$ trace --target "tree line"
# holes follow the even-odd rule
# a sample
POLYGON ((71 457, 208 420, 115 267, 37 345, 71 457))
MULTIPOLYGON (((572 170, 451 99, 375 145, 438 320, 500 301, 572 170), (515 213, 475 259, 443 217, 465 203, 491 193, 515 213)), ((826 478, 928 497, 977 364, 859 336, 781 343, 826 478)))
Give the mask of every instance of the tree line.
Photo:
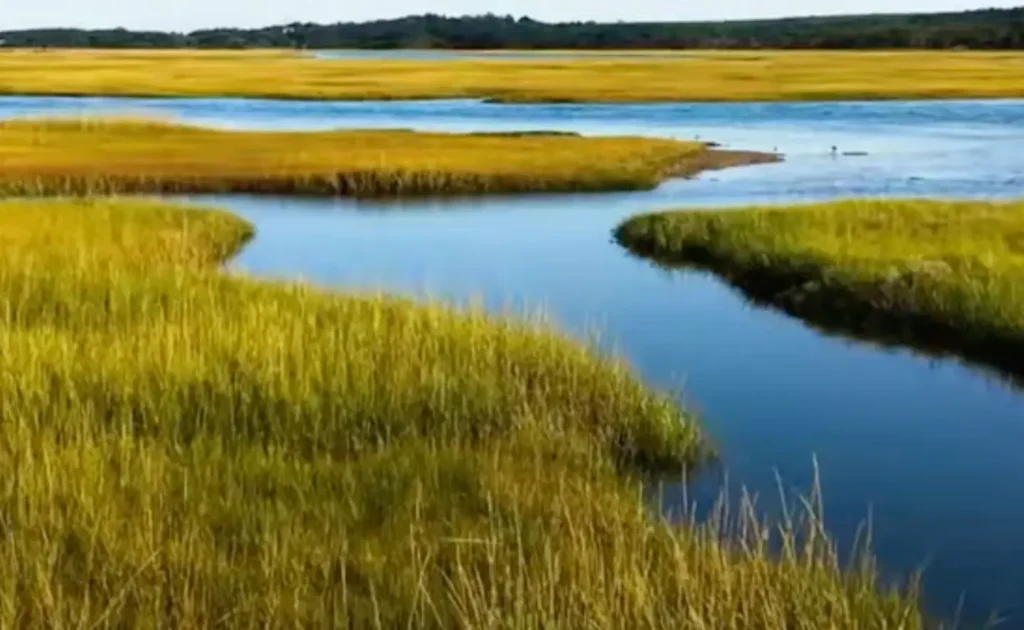
POLYGON ((185 33, 123 30, 40 29, 0 32, 3 47, 136 48, 280 48, 321 49, 344 48, 369 49, 430 48, 441 49, 672 49, 705 48, 753 49, 862 49, 897 48, 946 49, 1024 49, 1024 7, 1009 9, 989 9, 956 13, 820 17, 746 21, 672 23, 546 23, 523 17, 489 15, 461 17, 426 15, 368 22, 327 24, 297 23, 254 29, 208 29, 185 33))

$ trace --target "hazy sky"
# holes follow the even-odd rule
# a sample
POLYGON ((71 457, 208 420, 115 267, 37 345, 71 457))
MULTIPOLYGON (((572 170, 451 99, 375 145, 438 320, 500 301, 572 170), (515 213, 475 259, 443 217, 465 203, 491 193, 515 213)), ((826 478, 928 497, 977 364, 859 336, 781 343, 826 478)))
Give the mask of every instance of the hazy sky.
POLYGON ((212 26, 260 26, 298 21, 330 22, 363 20, 429 12, 453 15, 487 13, 525 15, 544 20, 683 20, 728 19, 818 14, 957 10, 995 6, 1020 5, 1021 0, 625 0, 238 0, 0 0, 0 30, 51 26, 147 28, 165 30, 187 30, 212 26))

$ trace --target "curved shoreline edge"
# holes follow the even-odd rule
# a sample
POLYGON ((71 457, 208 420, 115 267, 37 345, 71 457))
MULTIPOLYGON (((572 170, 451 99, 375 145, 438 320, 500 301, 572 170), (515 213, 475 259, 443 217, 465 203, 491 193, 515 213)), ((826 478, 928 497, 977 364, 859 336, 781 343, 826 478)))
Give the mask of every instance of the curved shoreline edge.
POLYGON ((705 150, 687 159, 683 160, 668 171, 667 176, 672 177, 693 178, 705 172, 748 166, 763 165, 777 163, 784 161, 783 154, 746 150, 731 150, 708 146, 705 150))
MULTIPOLYGON (((791 269, 775 269, 735 266, 735 261, 704 250, 687 251, 685 259, 658 260, 657 264, 668 269, 693 268, 711 272, 737 290, 754 304, 780 311, 797 318, 823 333, 893 348, 908 348, 934 357, 961 360, 976 368, 994 372, 998 377, 1024 387, 1024 337, 999 331, 969 331, 923 313, 879 308, 868 292, 854 287, 823 283, 821 274, 796 267, 791 269)), ((641 253, 642 249, 628 246, 632 253, 650 261, 650 255, 641 253)))
MULTIPOLYGON (((779 310, 803 321, 822 332, 891 347, 909 348, 937 358, 954 358, 980 369, 989 371, 1018 386, 1024 385, 1024 330, 953 312, 938 312, 927 302, 916 301, 913 284, 931 283, 933 291, 941 292, 948 272, 947 263, 923 261, 905 268, 894 267, 889 277, 855 278, 819 261, 798 256, 787 259, 784 253, 755 250, 741 251, 715 241, 714 230, 728 230, 722 225, 689 241, 685 235, 672 244, 654 223, 671 220, 672 211, 634 217, 620 224, 613 232, 614 239, 632 254, 666 269, 694 268, 712 273, 733 287, 754 304, 779 310)), ((800 212, 800 207, 774 209, 779 212, 800 212)), ((739 209, 734 212, 759 212, 739 209)), ((771 229, 769 221, 762 228, 771 229)))

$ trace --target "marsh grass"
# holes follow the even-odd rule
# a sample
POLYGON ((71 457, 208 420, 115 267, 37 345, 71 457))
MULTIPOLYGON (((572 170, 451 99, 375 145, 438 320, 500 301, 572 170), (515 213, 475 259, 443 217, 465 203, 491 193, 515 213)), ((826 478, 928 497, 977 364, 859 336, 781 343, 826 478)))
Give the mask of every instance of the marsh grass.
POLYGON ((568 59, 453 61, 364 61, 315 59, 283 52, 113 51, 10 51, 0 56, 0 93, 48 95, 223 96, 305 99, 388 99, 475 98, 506 102, 622 102, 844 100, 902 98, 999 98, 1024 96, 1024 54, 1017 52, 972 52, 926 51, 874 52, 798 51, 691 52, 682 58, 638 56, 626 59, 568 59))
MULTIPOLYGON (((718 154, 697 143, 637 138, 590 138, 544 134, 499 136, 416 133, 405 131, 281 132, 218 131, 154 121, 123 119, 84 119, 80 120, 19 120, 0 123, 0 194, 24 196, 136 193, 250 193, 359 196, 453 195, 479 193, 628 190, 653 188, 668 176, 686 175, 714 166, 718 154)), ((764 157, 751 154, 750 163, 764 157)))
POLYGON ((1024 204, 906 200, 848 201, 783 208, 752 208, 713 213, 689 211, 654 214, 630 219, 616 230, 617 240, 634 252, 669 266, 690 265, 707 268, 719 273, 756 300, 772 304, 827 329, 859 335, 879 342, 908 344, 937 354, 954 354, 995 368, 1018 380, 1024 373, 1024 204))
POLYGON ((0 627, 24 627, 695 628, 784 630, 922 628, 915 592, 884 593, 867 554, 845 572, 823 530, 817 502, 775 530, 760 523, 751 504, 731 516, 723 508, 703 524, 668 525, 653 518, 644 504, 638 475, 686 468, 706 455, 697 424, 668 398, 642 386, 624 365, 534 324, 388 298, 341 296, 294 284, 261 283, 220 273, 215 265, 243 245, 253 230, 230 215, 140 202, 63 200, 0 202, 0 388, 0 627))

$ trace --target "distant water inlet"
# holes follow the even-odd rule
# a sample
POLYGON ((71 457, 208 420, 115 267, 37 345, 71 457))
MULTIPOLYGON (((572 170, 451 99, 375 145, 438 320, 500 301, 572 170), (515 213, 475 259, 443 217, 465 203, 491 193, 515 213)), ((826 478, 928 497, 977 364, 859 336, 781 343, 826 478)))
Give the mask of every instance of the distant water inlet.
MULTIPOLYGON (((1024 456, 1024 395, 1003 380, 950 359, 934 359, 904 348, 879 346, 823 333, 777 311, 752 306, 739 293, 704 272, 662 270, 634 258, 611 240, 611 229, 632 214, 674 207, 713 208, 857 197, 1024 198, 1024 101, 746 104, 584 105, 493 105, 472 101, 317 103, 207 99, 192 100, 0 98, 0 117, 135 113, 222 127, 264 129, 403 128, 455 131, 561 130, 588 134, 661 136, 719 142, 727 149, 777 150, 787 157, 785 163, 710 172, 694 180, 674 180, 648 192, 379 202, 240 197, 200 198, 239 213, 257 225, 258 236, 236 261, 237 269, 267 277, 302 277, 323 285, 434 296, 460 302, 479 299, 492 308, 543 308, 565 327, 580 334, 595 330, 655 384, 678 390, 685 403, 701 415, 732 484, 746 486, 770 512, 780 477, 787 489, 807 490, 815 456, 820 464, 827 526, 847 548, 870 512, 874 547, 887 574, 902 575, 924 566, 927 603, 936 614, 952 618, 962 597, 964 621, 983 623, 993 610, 1009 616, 1008 628, 1024 627, 1024 456)), ((665 491, 669 507, 678 507, 683 497, 705 503, 722 488, 718 473, 665 491)))

